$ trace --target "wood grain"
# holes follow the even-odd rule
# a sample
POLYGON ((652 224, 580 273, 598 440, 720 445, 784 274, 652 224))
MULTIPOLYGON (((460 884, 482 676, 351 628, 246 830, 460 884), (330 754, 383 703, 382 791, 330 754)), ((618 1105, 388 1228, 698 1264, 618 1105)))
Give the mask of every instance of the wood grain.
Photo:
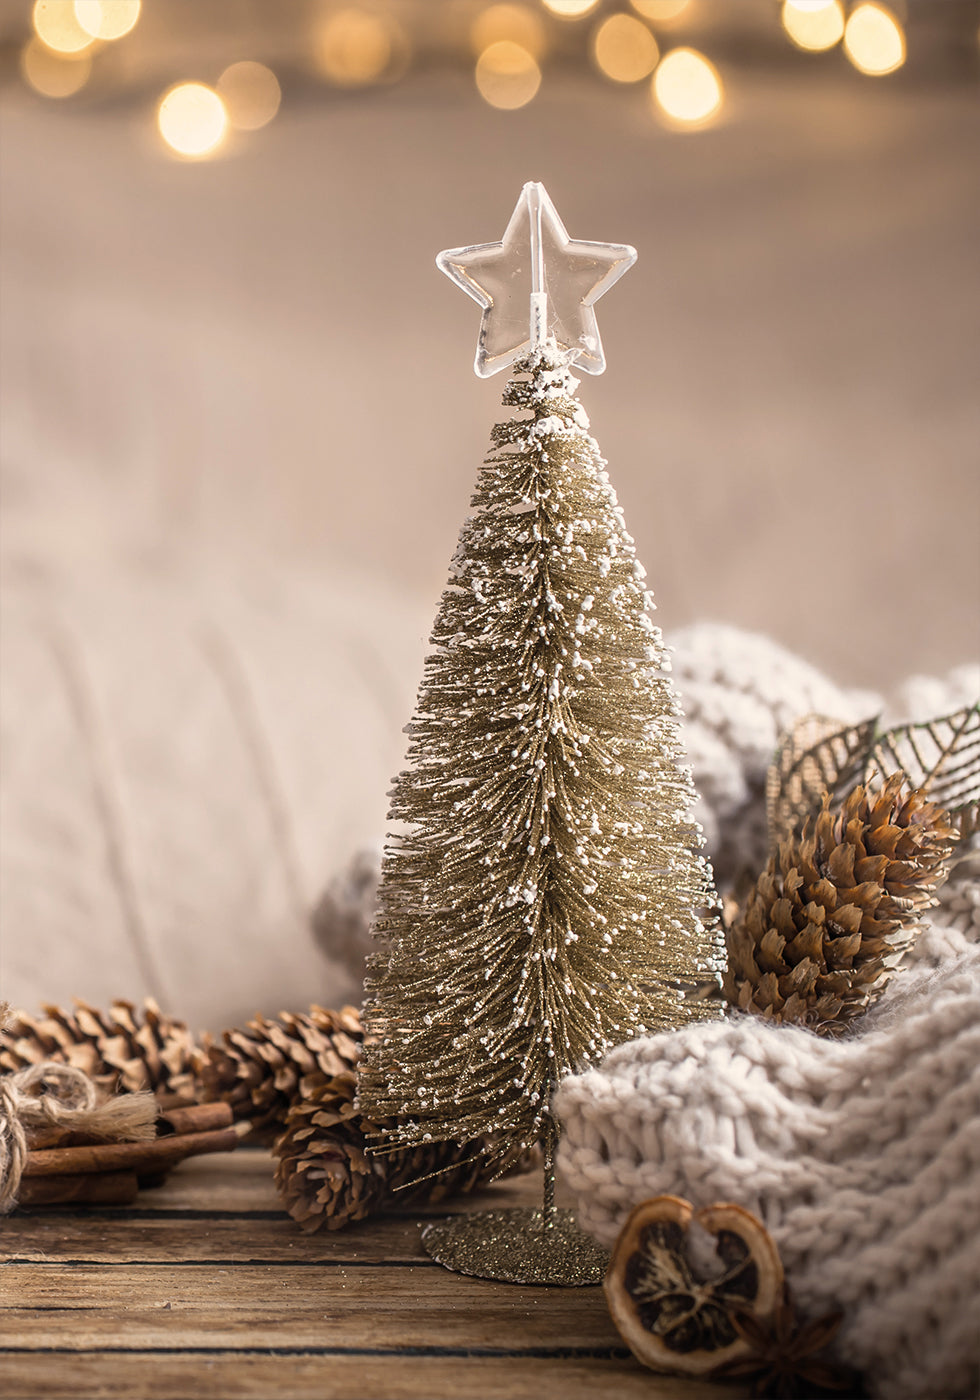
POLYGON ((600 1289, 526 1288, 457 1276, 436 1266, 421 1250, 418 1225, 427 1217, 489 1206, 537 1203, 541 1185, 536 1177, 501 1183, 487 1192, 421 1211, 404 1209, 342 1232, 306 1235, 280 1210, 265 1153, 245 1151, 228 1156, 187 1161, 158 1190, 142 1191, 133 1207, 25 1211, 3 1222, 0 1309, 0 1394, 31 1400, 218 1400, 314 1400, 454 1400, 465 1395, 485 1400, 605 1400, 734 1400, 741 1392, 654 1375, 632 1360, 610 1321, 600 1289))
POLYGON ((155 1400, 271 1400, 384 1400, 465 1400, 674 1400, 739 1400, 740 1390, 656 1375, 630 1360, 451 1357, 395 1357, 292 1354, 270 1356, 217 1352, 205 1354, 95 1353, 87 1355, 0 1356, 0 1394, 21 1397, 45 1396, 45 1400, 131 1400, 148 1396, 155 1400))
POLYGON ((599 1289, 558 1290, 501 1285, 457 1275, 429 1264, 397 1266, 311 1265, 288 1268, 280 1265, 192 1266, 87 1265, 27 1264, 16 1266, 16 1306, 7 1309, 7 1325, 13 1332, 31 1336, 24 1344, 36 1349, 97 1347, 105 1342, 107 1317, 124 1321, 125 1348, 233 1346, 301 1348, 326 1344, 337 1349, 478 1348, 500 1351, 561 1347, 622 1349, 623 1345, 610 1320, 599 1289))
POLYGON ((419 1252, 419 1223, 417 1218, 387 1218, 334 1233, 303 1234, 285 1213, 268 1218, 261 1215, 202 1218, 197 1214, 153 1214, 140 1219, 139 1212, 120 1213, 120 1218, 87 1218, 61 1211, 56 1215, 17 1215, 3 1223, 0 1239, 0 1262, 120 1263, 161 1264, 184 1262, 279 1263, 286 1265, 297 1262, 405 1264, 425 1258, 419 1252))

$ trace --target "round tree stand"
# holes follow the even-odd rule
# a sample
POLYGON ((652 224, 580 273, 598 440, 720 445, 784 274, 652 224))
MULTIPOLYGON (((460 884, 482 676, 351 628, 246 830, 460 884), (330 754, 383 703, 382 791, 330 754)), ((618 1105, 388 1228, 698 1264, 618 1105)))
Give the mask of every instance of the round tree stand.
POLYGON ((578 1227, 573 1211, 524 1208, 462 1214, 428 1225, 422 1233, 422 1245, 435 1261, 454 1271, 498 1281, 537 1285, 582 1286, 602 1283, 608 1262, 608 1254, 578 1227))

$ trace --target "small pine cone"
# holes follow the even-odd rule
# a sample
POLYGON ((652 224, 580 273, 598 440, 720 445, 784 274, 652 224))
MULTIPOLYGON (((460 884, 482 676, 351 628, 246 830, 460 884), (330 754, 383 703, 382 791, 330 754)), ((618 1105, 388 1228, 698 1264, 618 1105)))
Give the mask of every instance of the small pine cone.
POLYGON ((270 1143, 282 1127, 293 1099, 308 1099, 317 1085, 354 1069, 363 1032, 358 1010, 348 1005, 338 1012, 312 1005, 308 1013, 282 1013, 275 1020, 258 1015, 243 1028, 223 1031, 221 1042, 208 1045, 199 1072, 206 1100, 224 1100, 230 1104, 237 1119, 251 1119, 253 1129, 248 1140, 270 1143))
POLYGON ((780 844, 746 901, 744 910, 727 929, 728 964, 722 991, 731 1005, 773 1021, 803 1023, 823 1034, 835 1034, 865 1011, 881 990, 890 971, 916 935, 922 913, 937 903, 935 891, 945 877, 956 833, 948 814, 918 791, 904 789, 902 775, 896 773, 875 793, 855 786, 839 810, 831 810, 829 797, 811 828, 780 844))
POLYGON ((324 1081, 310 1090, 310 1097, 297 1100, 287 1114, 285 1131, 278 1137, 272 1149, 276 1158, 275 1182, 287 1211, 309 1233, 324 1226, 334 1231, 379 1211, 387 1192, 383 1159, 367 1156, 363 1134, 358 1128, 352 1102, 357 1077, 351 1071, 324 1081))
POLYGON ((77 999, 73 1013, 53 1005, 43 1005, 40 1018, 18 1011, 0 1033, 0 1071, 15 1071, 45 1060, 67 1063, 83 1070, 104 1094, 149 1089, 172 1105, 175 1101, 194 1102, 199 1097, 195 1071, 198 1048, 186 1024, 162 1013, 156 1003, 147 997, 140 1008, 124 1000, 114 1000, 107 1011, 100 1011, 77 999))
POLYGON ((335 1231, 395 1204, 439 1200, 451 1194, 472 1190, 496 1173, 488 1169, 477 1144, 434 1143, 425 1148, 401 1149, 385 1154, 368 1153, 368 1136, 378 1131, 378 1125, 362 1116, 355 1107, 356 1075, 352 1069, 315 1084, 308 1097, 297 1100, 289 1110, 284 1131, 274 1144, 276 1186, 290 1215, 309 1233, 323 1227, 335 1231))

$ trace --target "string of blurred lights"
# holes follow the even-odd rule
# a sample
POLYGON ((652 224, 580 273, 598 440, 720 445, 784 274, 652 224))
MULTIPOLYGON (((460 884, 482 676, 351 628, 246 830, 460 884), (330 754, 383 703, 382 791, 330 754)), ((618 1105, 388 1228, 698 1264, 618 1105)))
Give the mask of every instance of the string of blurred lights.
MULTIPOLYGON (((472 0, 461 56, 471 65, 475 93, 500 112, 520 109, 535 99, 544 84, 559 31, 576 31, 581 54, 602 78, 621 88, 647 84, 652 115, 673 129, 701 129, 712 125, 726 109, 726 85, 717 63, 689 43, 684 30, 702 0, 472 0)), ((326 0, 302 13, 306 30, 302 37, 306 66, 323 82, 341 90, 393 82, 408 70, 423 41, 412 25, 420 10, 403 0, 326 0)), ((46 99, 65 100, 83 91, 96 75, 104 51, 127 40, 157 0, 36 0, 31 10, 32 34, 20 51, 20 70, 25 83, 46 99)), ((170 84, 156 96, 156 127, 168 153, 190 159, 207 158, 222 149, 232 133, 252 133, 269 123, 280 109, 281 81, 267 64, 251 58, 227 64, 213 83, 190 79, 170 84)), ((857 72, 877 78, 897 71, 906 62, 905 0, 764 0, 788 42, 798 50, 821 55, 838 48, 857 72)), ((429 0, 429 32, 438 0, 429 0)))

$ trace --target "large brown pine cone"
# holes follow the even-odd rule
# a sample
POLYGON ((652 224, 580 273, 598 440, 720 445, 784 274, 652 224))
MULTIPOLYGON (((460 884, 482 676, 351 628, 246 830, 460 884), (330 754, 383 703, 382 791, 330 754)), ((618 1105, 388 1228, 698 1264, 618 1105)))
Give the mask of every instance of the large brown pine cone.
POLYGON ((140 1007, 124 1000, 114 1000, 107 1011, 98 1010, 77 999, 73 1011, 45 1004, 39 1017, 15 1011, 0 1034, 0 1071, 16 1071, 47 1059, 67 1063, 83 1070, 106 1095, 149 1088, 165 1101, 195 1101, 199 1094, 195 1074, 197 1046, 185 1023, 162 1013, 156 1003, 148 997, 140 1007))
POLYGON ((199 1071, 206 1099, 228 1101, 237 1118, 252 1121, 251 1141, 271 1142, 282 1127, 291 1104, 295 1099, 308 1099, 321 1083, 354 1070, 363 1033, 358 1009, 348 1006, 336 1011, 313 1005, 307 1013, 282 1013, 275 1019, 257 1015, 244 1027, 224 1031, 220 1042, 207 1046, 199 1071))
POLYGON ((863 1012, 880 991, 892 967, 914 938, 922 912, 936 904, 935 890, 945 877, 956 833, 947 814, 920 791, 908 791, 898 773, 874 793, 855 786, 838 811, 826 800, 811 829, 808 822, 800 835, 782 842, 726 933, 728 968, 722 983, 725 997, 734 1006, 777 1022, 803 1023, 824 1034, 834 1034, 863 1012))
POLYGON ((488 1169, 477 1144, 434 1143, 424 1148, 400 1149, 389 1154, 369 1154, 366 1137, 378 1131, 378 1125, 362 1116, 355 1107, 356 1074, 347 1070, 317 1084, 305 1098, 296 1101, 288 1112, 285 1130, 274 1144, 276 1184, 288 1212, 305 1230, 338 1229, 393 1205, 440 1199, 451 1194, 468 1191, 490 1179, 494 1172, 488 1169))

